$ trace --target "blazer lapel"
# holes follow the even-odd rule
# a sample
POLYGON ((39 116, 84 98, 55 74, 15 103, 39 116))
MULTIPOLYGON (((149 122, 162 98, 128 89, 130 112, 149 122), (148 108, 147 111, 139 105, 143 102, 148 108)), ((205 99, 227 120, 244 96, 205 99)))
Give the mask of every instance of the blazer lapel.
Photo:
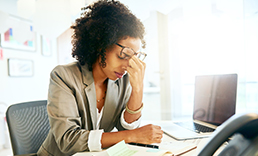
MULTIPOLYGON (((100 129, 107 129, 110 125, 110 123, 114 123, 116 118, 113 116, 117 115, 115 114, 118 102, 119 92, 118 81, 108 80, 107 92, 104 105, 103 114, 100 124, 100 129)), ((92 122, 93 126, 92 124, 94 130, 96 129, 97 119, 97 115, 96 108, 97 110, 96 103, 96 94, 93 76, 91 71, 89 71, 87 65, 83 65, 85 66, 82 66, 82 71, 83 83, 86 85, 85 92, 88 99, 90 111, 90 114, 92 122)))
POLYGON ((109 127, 110 125, 110 123, 115 122, 115 118, 114 117, 118 102, 118 98, 119 90, 118 86, 115 81, 109 80, 108 83, 107 92, 106 96, 105 101, 103 112, 103 115, 100 123, 100 127, 101 129, 105 129, 109 127))
POLYGON ((90 114, 92 122, 93 126, 92 124, 94 130, 96 129, 97 119, 97 115, 96 108, 97 110, 96 103, 96 94, 94 82, 93 76, 91 71, 89 71, 87 65, 83 65, 85 66, 82 66, 82 72, 83 82, 86 86, 85 91, 88 101, 88 103, 90 110, 90 114))
POLYGON ((93 128, 95 131, 97 122, 97 117, 96 108, 97 110, 96 103, 96 93, 94 83, 92 83, 87 87, 86 86, 85 91, 88 99, 90 111, 91 118, 92 120, 93 128))

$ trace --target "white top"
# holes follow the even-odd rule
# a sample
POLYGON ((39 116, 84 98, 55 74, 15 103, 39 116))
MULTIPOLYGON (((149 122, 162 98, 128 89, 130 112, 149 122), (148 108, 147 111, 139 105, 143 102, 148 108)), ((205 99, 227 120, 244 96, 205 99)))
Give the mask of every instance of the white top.
MULTIPOLYGON (((99 130, 100 122, 101 118, 103 114, 103 110, 104 106, 103 106, 99 114, 98 109, 96 109, 97 113, 97 123, 96 130, 91 130, 89 134, 88 145, 89 149, 91 152, 96 151, 101 151, 101 141, 102 133, 104 132, 103 129, 99 130)), ((130 124, 125 121, 124 116, 125 109, 124 109, 121 115, 120 121, 122 126, 126 129, 130 129, 129 130, 137 128, 140 124, 141 118, 141 116, 138 120, 131 123, 130 124)))

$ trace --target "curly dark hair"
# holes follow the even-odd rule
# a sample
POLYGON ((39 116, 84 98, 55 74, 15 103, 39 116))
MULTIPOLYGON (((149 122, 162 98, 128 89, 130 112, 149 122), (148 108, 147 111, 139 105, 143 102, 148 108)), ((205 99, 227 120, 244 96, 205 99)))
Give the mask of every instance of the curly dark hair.
POLYGON ((86 7, 82 8, 83 12, 80 18, 76 19, 75 24, 70 27, 75 30, 72 36, 72 46, 73 44, 72 52, 72 56, 78 60, 81 65, 87 64, 90 71, 92 70, 92 66, 96 61, 99 56, 101 56, 101 63, 102 67, 106 67, 105 58, 105 49, 114 44, 118 41, 125 38, 129 36, 135 38, 140 38, 142 44, 142 48, 145 48, 145 39, 144 41, 145 29, 143 23, 123 4, 118 1, 112 0, 100 0, 93 4, 86 7))

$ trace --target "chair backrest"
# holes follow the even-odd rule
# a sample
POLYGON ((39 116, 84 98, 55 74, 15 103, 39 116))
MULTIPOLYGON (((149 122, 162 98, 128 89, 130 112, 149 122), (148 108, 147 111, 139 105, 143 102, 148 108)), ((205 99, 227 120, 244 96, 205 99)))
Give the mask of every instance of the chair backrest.
POLYGON ((46 106, 47 104, 47 100, 43 100, 41 101, 35 101, 20 103, 12 105, 9 106, 6 112, 7 125, 8 125, 10 137, 13 153, 15 155, 20 155, 24 154, 37 153, 38 150, 47 136, 50 128, 47 112, 46 106))

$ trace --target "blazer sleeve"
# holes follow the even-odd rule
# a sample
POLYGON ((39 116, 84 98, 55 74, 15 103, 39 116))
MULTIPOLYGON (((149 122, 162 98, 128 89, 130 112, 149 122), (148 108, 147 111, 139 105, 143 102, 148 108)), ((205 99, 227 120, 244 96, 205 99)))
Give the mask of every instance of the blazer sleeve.
POLYGON ((75 94, 75 90, 71 87, 70 80, 74 78, 74 73, 70 72, 66 69, 61 66, 57 66, 51 73, 50 78, 49 90, 48 101, 48 106, 47 106, 50 123, 51 129, 57 145, 59 147, 60 151, 66 154, 71 155, 77 152, 89 150, 88 146, 88 142, 89 130, 81 128, 82 124, 81 118, 79 112, 77 100, 75 94))

